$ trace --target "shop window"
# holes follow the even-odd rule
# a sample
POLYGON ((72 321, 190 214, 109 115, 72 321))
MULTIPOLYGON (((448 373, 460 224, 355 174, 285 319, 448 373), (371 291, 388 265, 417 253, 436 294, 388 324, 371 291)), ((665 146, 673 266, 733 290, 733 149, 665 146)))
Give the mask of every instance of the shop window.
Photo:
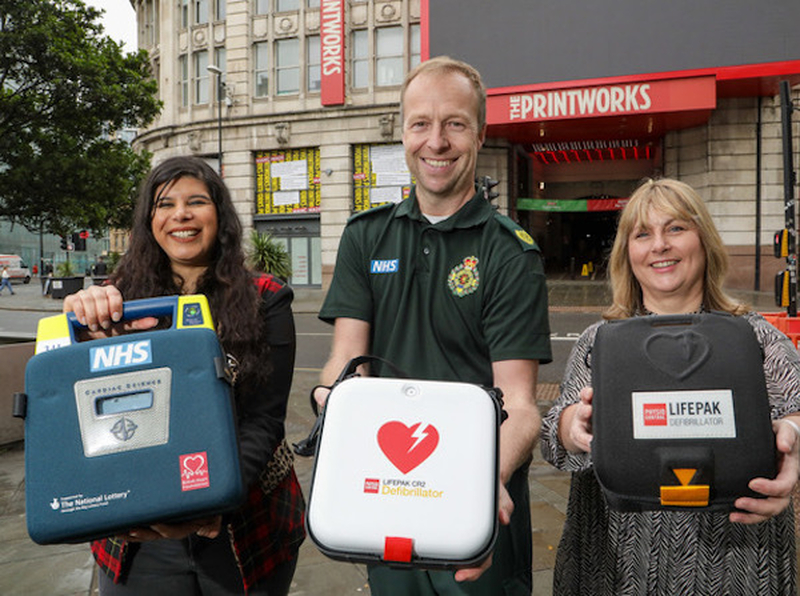
POLYGON ((357 30, 352 32, 351 38, 352 40, 351 58, 352 64, 352 88, 365 88, 369 86, 369 72, 370 68, 368 36, 368 30, 357 30))
POLYGON ((321 253, 321 245, 320 236, 307 236, 283 238, 278 237, 274 239, 283 245, 289 255, 292 272, 288 283, 293 287, 306 286, 321 286, 322 282, 321 253))
MULTIPOLYGON (((214 63, 223 73, 222 78, 222 82, 224 82, 226 69, 226 63, 227 57, 226 48, 222 47, 214 49, 214 63)), ((224 91, 220 92, 221 91, 219 83, 215 75, 214 80, 215 82, 213 86, 214 90, 213 94, 214 102, 224 100, 224 91)))
POLYGON ((407 167, 403 145, 398 143, 395 144, 358 144, 353 147, 354 191, 353 212, 359 212, 388 202, 398 202, 408 197, 414 180, 407 167))
POLYGON ((255 97, 267 97, 269 89, 268 87, 269 77, 269 47, 268 42, 255 43, 255 57, 254 61, 255 65, 254 79, 255 83, 255 97))
POLYGON ((179 76, 180 78, 179 83, 180 105, 183 107, 188 107, 189 103, 189 77, 188 58, 186 54, 179 56, 179 76))
POLYGON ((402 84, 404 75, 403 62, 403 27, 384 27, 376 30, 376 86, 390 86, 402 84))
POLYGON ((410 54, 409 68, 412 69, 416 67, 421 61, 421 49, 420 24, 413 24, 409 26, 410 47, 409 56, 410 54))
POLYGON ((194 65, 193 72, 194 104, 205 104, 209 103, 209 74, 207 70, 208 62, 208 51, 203 50, 193 53, 193 60, 194 65))
POLYGON ((193 4, 194 14, 194 24, 203 24, 208 23, 208 15, 209 17, 208 8, 208 4, 209 0, 194 0, 193 4))
POLYGON ((310 36, 306 38, 306 91, 310 93, 313 92, 319 92, 321 89, 321 59, 320 36, 310 36))
POLYGON ((281 215, 307 213, 318 213, 320 209, 320 157, 319 148, 310 148, 306 149, 279 150, 256 153, 255 161, 256 171, 256 215, 281 215))
POLYGON ((300 55, 299 57, 300 43, 298 38, 280 40, 276 42, 276 93, 280 95, 295 94, 299 93, 300 87, 300 55))

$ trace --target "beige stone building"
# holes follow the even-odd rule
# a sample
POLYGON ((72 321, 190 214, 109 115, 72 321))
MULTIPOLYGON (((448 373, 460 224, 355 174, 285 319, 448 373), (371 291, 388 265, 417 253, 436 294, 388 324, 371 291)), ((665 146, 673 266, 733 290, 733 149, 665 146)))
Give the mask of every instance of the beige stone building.
MULTIPOLYGON (((763 12, 748 0, 736 0, 726 9, 728 29, 720 28, 718 5, 702 0, 685 12, 643 6, 634 0, 601 0, 576 13, 565 3, 463 0, 130 0, 137 12, 140 48, 149 50, 164 109, 157 121, 139 135, 135 144, 152 152, 155 160, 187 152, 220 164, 246 229, 269 232, 286 244, 293 260, 293 286, 327 287, 343 227, 353 212, 406 196, 412 181, 403 161, 399 115, 400 85, 409 68, 433 55, 448 54, 478 66, 487 84, 488 139, 479 157, 478 174, 499 180, 497 207, 521 223, 543 247, 548 274, 561 275, 601 268, 613 235, 618 210, 643 176, 676 176, 695 186, 709 204, 734 261, 731 286, 768 290, 784 262, 772 256, 772 235, 784 226, 782 142, 778 84, 790 80, 796 105, 800 104, 800 48, 790 26, 799 10, 796 0, 777 0, 777 11, 763 12), (670 27, 641 28, 641 20, 670 23, 670 27)), ((800 127, 797 117, 791 131, 796 144, 800 127)))
POLYGON ((341 105, 322 105, 321 29, 326 1, 315 0, 133 0, 138 19, 139 47, 149 51, 164 107, 160 116, 135 142, 153 153, 155 162, 172 155, 189 153, 205 157, 216 167, 220 145, 223 172, 246 229, 269 232, 286 243, 293 261, 293 286, 321 286, 333 267, 338 240, 346 220, 354 211, 355 189, 359 187, 358 209, 365 208, 382 198, 398 200, 411 183, 400 152, 399 93, 404 74, 420 60, 420 0, 396 0, 385 2, 341 2, 345 26, 338 46, 346 49, 346 95, 341 105))

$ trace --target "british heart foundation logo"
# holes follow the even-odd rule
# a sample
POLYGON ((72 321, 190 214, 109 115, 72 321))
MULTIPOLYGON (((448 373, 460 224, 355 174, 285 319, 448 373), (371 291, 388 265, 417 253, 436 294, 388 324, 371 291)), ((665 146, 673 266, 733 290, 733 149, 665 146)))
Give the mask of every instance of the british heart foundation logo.
POLYGON ((180 455, 179 461, 181 476, 182 491, 187 491, 208 488, 210 485, 210 479, 206 451, 192 454, 180 455))
POLYGON ((404 474, 410 472, 426 460, 435 450, 439 441, 439 434, 435 427, 429 424, 417 423, 409 427, 398 421, 391 421, 386 423, 379 429, 377 437, 380 448, 393 465, 404 474))

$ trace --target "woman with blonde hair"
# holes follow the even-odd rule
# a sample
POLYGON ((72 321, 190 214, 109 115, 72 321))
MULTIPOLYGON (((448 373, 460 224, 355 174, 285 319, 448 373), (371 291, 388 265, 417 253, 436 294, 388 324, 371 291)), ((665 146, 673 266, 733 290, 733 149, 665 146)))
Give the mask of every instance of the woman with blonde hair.
POLYGON ((753 478, 748 487, 766 498, 738 497, 734 512, 678 511, 623 512, 609 509, 593 469, 591 453, 592 427, 591 349, 602 321, 590 326, 577 341, 568 362, 558 399, 544 419, 541 438, 544 457, 558 469, 573 472, 566 522, 556 558, 553 595, 557 596, 690 595, 795 595, 796 583, 794 520, 790 496, 800 472, 800 358, 792 343, 759 315, 727 295, 722 287, 728 264, 725 248, 703 201, 691 187, 674 179, 647 180, 634 192, 621 215, 609 267, 614 302, 603 318, 618 319, 650 315, 682 314, 717 310, 746 318, 764 353, 763 365, 779 457, 778 474, 774 479, 753 478))

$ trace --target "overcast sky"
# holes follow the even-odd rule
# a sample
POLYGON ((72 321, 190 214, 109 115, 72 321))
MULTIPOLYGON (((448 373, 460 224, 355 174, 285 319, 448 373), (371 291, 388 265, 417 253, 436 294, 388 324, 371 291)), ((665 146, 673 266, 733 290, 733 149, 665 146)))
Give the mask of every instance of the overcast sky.
POLYGON ((105 11, 102 22, 106 35, 117 41, 124 43, 124 52, 133 52, 137 50, 136 31, 136 16, 129 0, 83 0, 86 4, 105 11))

